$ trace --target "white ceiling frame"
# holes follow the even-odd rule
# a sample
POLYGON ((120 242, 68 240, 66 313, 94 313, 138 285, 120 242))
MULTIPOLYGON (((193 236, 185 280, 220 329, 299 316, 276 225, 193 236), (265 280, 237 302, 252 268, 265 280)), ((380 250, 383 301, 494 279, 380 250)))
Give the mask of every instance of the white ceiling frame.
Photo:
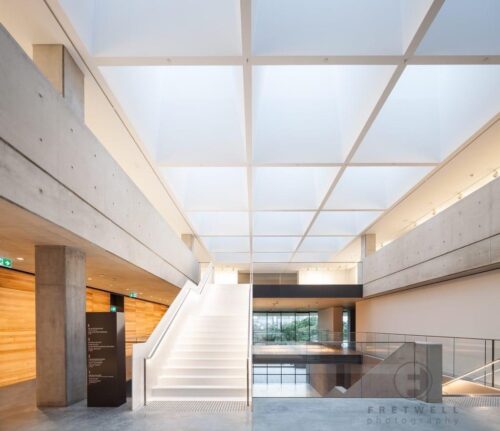
POLYGON ((181 216, 202 249, 209 255, 210 254, 196 232, 175 196, 159 171, 159 167, 153 160, 146 148, 146 146, 133 126, 102 75, 96 62, 94 57, 89 53, 78 33, 74 28, 69 20, 60 4, 57 0, 43 0, 45 5, 59 26, 77 55, 74 59, 83 65, 83 70, 87 70, 90 75, 117 116, 119 120, 158 180, 161 186, 181 216))
MULTIPOLYGON (((365 124, 345 160, 345 165, 341 167, 310 223, 292 256, 290 260, 292 262, 294 258, 318 217, 343 174, 362 142, 385 103, 406 68, 407 60, 399 64, 394 71, 384 90, 380 96, 365 124)), ((411 58, 417 50, 418 46, 424 37, 445 1, 446 0, 434 0, 427 13, 414 35, 403 57, 407 59, 411 58)), ((412 189, 414 189, 427 178, 428 174, 416 185, 412 189)), ((354 240, 345 246, 346 249, 354 240)), ((411 191, 410 189, 404 196, 408 195, 411 191)), ((360 235, 362 235, 367 230, 365 229, 360 235)))
POLYGON ((93 57, 94 63, 98 66, 243 66, 247 65, 254 66, 293 65, 395 65, 408 64, 431 65, 440 64, 444 65, 451 64, 463 65, 468 64, 500 64, 500 55, 489 56, 479 55, 418 55, 410 54, 395 56, 368 56, 364 55, 342 56, 253 56, 250 51, 244 51, 242 56, 203 56, 181 57, 158 56, 154 57, 93 57))
MULTIPOLYGON (((278 163, 274 162, 266 163, 253 162, 251 166, 255 168, 260 167, 349 167, 363 167, 367 166, 386 167, 434 167, 439 166, 440 163, 434 162, 403 162, 399 163, 395 162, 364 162, 342 163, 278 163)), ((191 164, 181 163, 172 163, 160 162, 156 164, 160 167, 247 167, 249 163, 195 163, 191 164)))
POLYGON ((242 48, 243 68, 244 102, 246 154, 247 186, 248 211, 249 231, 250 275, 250 283, 253 283, 253 216, 253 176, 252 161, 253 157, 252 126, 252 66, 250 62, 251 53, 252 7, 251 0, 240 0, 241 29, 242 35, 242 48))
MULTIPOLYGON (((110 66, 145 65, 170 66, 203 66, 218 65, 223 66, 234 65, 243 67, 244 85, 246 156, 246 163, 236 164, 157 164, 157 167, 189 166, 232 167, 246 167, 247 171, 249 229, 251 265, 253 261, 252 243, 253 233, 252 212, 253 198, 252 167, 294 167, 298 166, 323 167, 341 167, 320 206, 315 210, 306 210, 316 213, 292 255, 291 260, 282 264, 299 264, 292 261, 321 211, 332 211, 322 209, 348 166, 443 166, 445 162, 441 163, 350 163, 354 155, 407 65, 447 65, 500 64, 500 56, 462 55, 415 55, 416 50, 443 4, 446 0, 434 0, 426 15, 421 23, 404 55, 392 56, 251 56, 251 0, 240 0, 242 41, 242 56, 173 57, 93 57, 85 51, 85 58, 90 58, 93 64, 89 68, 92 74, 96 73, 99 78, 94 77, 107 97, 113 101, 111 104, 121 119, 126 117, 100 75, 97 66, 106 65, 110 66), (396 65, 396 69, 361 131, 344 163, 252 163, 252 65, 396 65)), ((384 215, 409 195, 409 191, 391 207, 385 210, 377 210, 384 215)), ((303 262, 308 265, 321 264, 332 264, 336 262, 303 262)), ((258 235, 265 237, 289 237, 298 235, 258 235)), ((241 236, 239 235, 202 235, 207 237, 214 236, 241 236)), ((429 175, 412 188, 413 190, 430 176, 429 175)), ((316 237, 331 237, 331 235, 312 235, 316 237)), ((130 124, 125 120, 127 129, 130 130, 130 124)), ((379 218, 366 228, 365 233, 379 218)), ((83 46, 77 36, 77 38, 79 47, 83 46)), ((168 186, 162 181, 169 195, 168 186)), ((196 237, 200 239, 198 234, 192 229, 196 237)), ((141 150, 141 145, 134 139, 141 150)), ((351 235, 334 235, 351 237, 351 235)), ((45 0, 52 4, 53 0, 45 0)), ((131 134, 137 136, 134 130, 131 134)), ((186 220, 190 228, 190 223, 186 220)))

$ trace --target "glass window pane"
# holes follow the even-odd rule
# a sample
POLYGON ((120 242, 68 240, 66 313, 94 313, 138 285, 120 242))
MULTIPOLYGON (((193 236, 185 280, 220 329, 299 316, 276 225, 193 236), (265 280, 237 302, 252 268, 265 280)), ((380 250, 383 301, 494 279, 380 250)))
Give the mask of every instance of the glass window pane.
POLYGON ((296 327, 297 341, 310 341, 310 322, 309 313, 296 313, 296 327))
POLYGON ((268 378, 268 383, 271 384, 280 384, 281 382, 281 375, 269 375, 268 378))
POLYGON ((282 341, 296 341, 295 322, 295 313, 282 313, 281 317, 282 321, 281 325, 282 329, 282 341))

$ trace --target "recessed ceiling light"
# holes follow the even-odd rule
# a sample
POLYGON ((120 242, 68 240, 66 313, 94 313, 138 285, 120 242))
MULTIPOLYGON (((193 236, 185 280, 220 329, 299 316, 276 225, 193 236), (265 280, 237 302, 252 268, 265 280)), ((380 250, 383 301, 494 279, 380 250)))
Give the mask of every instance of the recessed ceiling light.
POLYGON ((22 257, 17 257, 16 260, 20 261, 24 261, 24 258, 22 257))
POLYGON ((92 277, 88 277, 88 280, 91 281, 92 279, 92 277))

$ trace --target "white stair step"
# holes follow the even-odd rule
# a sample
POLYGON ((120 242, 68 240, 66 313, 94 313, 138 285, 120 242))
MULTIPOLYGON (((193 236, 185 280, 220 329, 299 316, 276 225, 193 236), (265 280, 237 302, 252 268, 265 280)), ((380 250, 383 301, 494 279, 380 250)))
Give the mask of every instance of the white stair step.
POLYGON ((194 358, 179 357, 175 358, 170 358, 166 361, 165 366, 170 367, 205 367, 210 368, 215 366, 220 367, 246 367, 246 358, 234 358, 228 357, 223 359, 217 358, 194 358))
POLYGON ((237 387, 229 386, 219 386, 182 385, 174 386, 173 385, 164 387, 161 386, 157 386, 152 389, 152 397, 178 397, 182 398, 187 397, 201 397, 209 399, 217 399, 220 397, 224 398, 233 397, 238 398, 236 397, 246 398, 246 386, 237 387))
POLYGON ((203 376, 208 375, 221 377, 232 376, 245 376, 247 371, 245 367, 239 366, 241 367, 219 367, 215 366, 209 367, 210 366, 201 367, 203 366, 181 367, 169 367, 167 366, 162 368, 162 375, 169 376, 188 375, 192 375, 203 376))
POLYGON ((200 353, 198 354, 210 353, 208 354, 214 353, 229 354, 234 353, 237 355, 242 354, 240 353, 246 354, 247 350, 247 346, 240 346, 233 347, 235 346, 228 345, 224 347, 217 347, 211 346, 201 347, 193 345, 194 346, 176 346, 173 350, 174 353, 186 352, 193 353, 200 353))
POLYGON ((173 350, 171 356, 173 359, 177 359, 181 358, 192 359, 200 358, 207 359, 217 359, 221 360, 230 359, 243 359, 247 357, 246 351, 224 351, 226 352, 218 351, 205 351, 173 350))
POLYGON ((158 379, 158 386, 164 387, 175 386, 215 386, 220 385, 230 387, 241 387, 246 385, 246 376, 231 376, 197 375, 185 375, 171 376, 161 375, 158 379))
POLYGON ((188 336, 182 337, 182 344, 234 344, 247 344, 247 336, 221 336, 223 335, 215 336, 207 336, 192 335, 188 336))
POLYGON ((182 341, 184 342, 176 344, 175 348, 185 349, 198 348, 201 350, 225 350, 229 348, 237 350, 242 349, 247 349, 247 343, 235 342, 186 342, 182 341))

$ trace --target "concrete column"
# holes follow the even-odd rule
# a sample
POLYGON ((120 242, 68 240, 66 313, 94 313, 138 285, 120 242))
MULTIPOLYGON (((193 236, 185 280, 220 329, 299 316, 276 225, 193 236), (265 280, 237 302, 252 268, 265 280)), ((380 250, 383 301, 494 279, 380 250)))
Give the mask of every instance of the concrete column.
POLYGON ((366 234, 361 236, 361 257, 362 261, 358 263, 357 268, 357 283, 363 283, 363 262, 364 258, 376 252, 376 234, 366 234))
POLYGON ((193 250, 194 242, 194 235, 190 234, 182 234, 181 237, 182 240, 189 249, 190 250, 192 251, 193 250))
POLYGON ((361 236, 361 257, 364 258, 376 252, 376 235, 374 234, 366 234, 361 236))
POLYGON ((33 60, 39 69, 52 84, 57 91, 62 95, 76 115, 83 120, 84 118, 84 75, 67 50, 63 45, 33 45, 33 60))
POLYGON ((85 302, 86 298, 85 281, 85 255, 79 250, 64 246, 35 246, 36 312, 36 358, 37 380, 37 405, 41 407, 46 406, 66 406, 85 398, 86 383, 85 324, 85 302))

